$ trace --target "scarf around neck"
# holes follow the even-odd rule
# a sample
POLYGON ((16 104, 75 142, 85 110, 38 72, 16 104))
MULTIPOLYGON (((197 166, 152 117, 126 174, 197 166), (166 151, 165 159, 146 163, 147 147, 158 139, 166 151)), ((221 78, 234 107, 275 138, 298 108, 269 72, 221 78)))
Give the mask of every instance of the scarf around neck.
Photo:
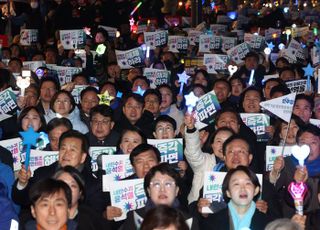
POLYGON ((241 219, 237 212, 231 200, 228 204, 229 213, 230 213, 233 224, 234 230, 249 229, 250 227, 252 218, 255 212, 256 206, 254 202, 252 200, 249 208, 242 218, 241 219))

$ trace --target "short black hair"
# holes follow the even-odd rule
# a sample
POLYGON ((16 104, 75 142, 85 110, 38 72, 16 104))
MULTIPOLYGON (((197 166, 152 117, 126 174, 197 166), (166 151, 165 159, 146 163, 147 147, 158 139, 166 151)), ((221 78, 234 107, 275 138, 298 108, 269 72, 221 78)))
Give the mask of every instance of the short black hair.
POLYGON ((271 78, 263 82, 263 88, 265 88, 267 84, 267 83, 272 82, 277 82, 279 85, 284 84, 285 84, 283 80, 279 78, 271 78))
POLYGON ((254 57, 257 61, 258 63, 259 61, 259 57, 258 53, 254 52, 255 51, 251 51, 249 52, 245 55, 244 60, 250 57, 254 57))
POLYGON ((315 136, 320 137, 320 128, 319 128, 316 126, 311 124, 307 124, 303 126, 299 128, 299 129, 297 133, 296 138, 297 143, 299 143, 299 140, 302 135, 303 134, 307 132, 313 134, 315 136))
MULTIPOLYGON (((75 74, 72 76, 72 83, 75 79, 75 78, 79 77, 83 77, 86 81, 88 84, 89 82, 89 80, 87 75, 83 72, 75 74)), ((79 57, 81 61, 83 60, 79 57)))
POLYGON ((294 75, 295 77, 295 72, 293 68, 289 66, 286 66, 280 69, 279 70, 279 78, 282 79, 280 78, 282 73, 286 71, 291 71, 294 75))
POLYGON ((234 110, 236 109, 229 107, 225 107, 227 108, 224 108, 220 110, 219 109, 215 115, 215 124, 217 123, 221 116, 223 114, 227 112, 233 113, 237 118, 238 124, 239 125, 241 125, 242 121, 242 120, 238 112, 236 111, 234 110))
POLYGON ((305 94, 298 94, 295 99, 295 101, 294 105, 296 104, 298 100, 303 100, 307 101, 310 105, 311 109, 312 112, 314 108, 314 101, 312 97, 305 94))
POLYGON ((175 131, 177 127, 176 127, 177 125, 176 120, 170 116, 168 115, 161 115, 158 117, 157 118, 154 123, 154 130, 156 129, 156 125, 160 122, 167 122, 171 124, 174 130, 175 131))
POLYGON ((181 187, 181 182, 180 175, 173 166, 172 167, 169 163, 163 162, 165 163, 161 163, 151 168, 144 178, 144 189, 147 196, 149 198, 148 190, 147 190, 150 185, 150 183, 152 179, 155 175, 158 172, 163 175, 167 175, 173 178, 175 183, 177 187, 181 187))
POLYGON ((21 68, 22 66, 23 68, 23 64, 21 60, 22 59, 20 59, 16 57, 12 57, 9 61, 8 64, 12 63, 13 62, 18 62, 21 68))
POLYGON ((123 105, 124 107, 130 98, 132 98, 133 99, 143 106, 144 106, 144 101, 142 96, 141 95, 130 92, 124 96, 123 101, 123 105))
POLYGON ((158 89, 147 89, 143 95, 144 101, 145 99, 148 95, 155 95, 158 99, 160 105, 162 101, 162 97, 161 94, 158 89))
MULTIPOLYGON (((84 96, 87 92, 93 92, 97 94, 99 93, 97 89, 96 88, 92 86, 89 86, 87 87, 81 91, 80 95, 80 99, 82 100, 84 96)), ((98 96, 97 97, 99 100, 98 96)))
POLYGON ((213 82, 212 89, 214 88, 216 84, 221 82, 227 85, 229 89, 229 92, 231 92, 232 88, 230 82, 226 79, 222 78, 218 78, 220 79, 217 79, 213 82))
POLYGON ((239 104, 238 102, 239 107, 239 111, 242 112, 244 112, 243 104, 245 97, 246 94, 250 91, 254 91, 258 93, 260 97, 260 102, 263 101, 264 101, 264 97, 261 89, 254 86, 251 86, 247 88, 240 94, 239 104))
POLYGON ((232 88, 232 81, 236 80, 240 81, 241 84, 243 88, 246 88, 246 84, 245 80, 240 76, 234 75, 230 77, 229 80, 231 86, 232 88))
POLYGON ((287 64, 285 65, 290 65, 289 61, 284 57, 279 57, 276 61, 275 63, 276 65, 281 61, 285 63, 287 64))
POLYGON ((282 95, 286 95, 291 93, 289 88, 284 84, 280 84, 278 85, 277 85, 273 87, 272 88, 270 91, 270 95, 271 99, 274 95, 275 94, 279 92, 284 94, 282 95))
POLYGON ((150 86, 150 82, 148 78, 147 80, 147 77, 143 76, 137 76, 132 80, 132 84, 133 86, 136 80, 141 80, 145 81, 148 86, 150 86))
POLYGON ((57 80, 56 78, 49 76, 45 77, 43 77, 41 78, 39 87, 41 90, 41 88, 43 84, 44 83, 48 81, 54 83, 56 90, 59 91, 60 89, 60 84, 57 80))
POLYGON ((29 197, 31 202, 31 206, 35 207, 35 204, 38 200, 42 198, 51 196, 62 191, 64 193, 67 200, 68 205, 69 209, 71 207, 72 197, 72 193, 70 188, 65 182, 58 180, 57 180, 50 178, 46 178, 48 179, 41 180, 35 183, 31 188, 29 192, 29 197))
POLYGON ((248 146, 248 150, 251 155, 253 154, 253 150, 252 147, 246 138, 240 135, 236 134, 235 134, 231 136, 223 143, 223 148, 222 146, 223 152, 224 157, 226 154, 226 149, 228 145, 232 142, 236 140, 241 140, 245 142, 248 146))
POLYGON ((75 138, 81 140, 81 148, 82 152, 87 153, 88 155, 89 151, 89 146, 88 141, 85 135, 79 132, 79 131, 74 130, 70 130, 66 132, 65 132, 60 136, 59 141, 59 150, 64 139, 69 138, 75 138))
POLYGON ((98 105, 94 107, 90 110, 90 121, 91 121, 94 115, 99 114, 105 117, 109 117, 113 122, 113 111, 111 107, 107 105, 103 104, 99 104, 101 105, 98 105))
POLYGON ((130 157, 129 155, 131 165, 134 165, 134 158, 137 156, 142 153, 150 150, 154 152, 159 163, 161 160, 161 156, 160 152, 157 148, 152 145, 146 143, 142 143, 134 148, 130 154, 130 157))
MULTIPOLYGON (((251 171, 248 167, 244 166, 237 166, 237 167, 228 171, 223 181, 222 186, 223 200, 227 203, 231 200, 227 195, 226 193, 229 188, 230 178, 231 180, 232 175, 239 171, 241 171, 245 173, 248 176, 255 187, 261 187, 260 183, 255 173, 251 171)), ((260 189, 258 193, 258 194, 254 196, 253 201, 256 201, 259 197, 260 193, 260 189)))
POLYGON ((62 117, 63 118, 58 118, 56 117, 49 121, 49 123, 47 125, 47 133, 49 133, 54 129, 57 127, 62 126, 66 127, 68 130, 72 130, 73 128, 73 126, 69 119, 62 117))

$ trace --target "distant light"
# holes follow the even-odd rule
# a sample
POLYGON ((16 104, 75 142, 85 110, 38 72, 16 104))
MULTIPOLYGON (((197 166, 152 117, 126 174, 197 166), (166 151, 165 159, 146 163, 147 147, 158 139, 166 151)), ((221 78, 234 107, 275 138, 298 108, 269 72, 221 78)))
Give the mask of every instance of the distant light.
POLYGON ((119 31, 116 32, 116 36, 118 39, 121 35, 119 31))
POLYGON ((306 2, 302 5, 305 7, 307 7, 307 2, 306 2))
POLYGON ((237 16, 237 12, 233 11, 232 12, 228 12, 227 15, 231 20, 235 20, 237 16))
POLYGON ((285 45, 282 43, 281 42, 278 46, 279 50, 281 50, 285 48, 285 45))
POLYGON ((288 13, 289 11, 289 7, 284 7, 283 11, 285 12, 283 13, 288 13))
POLYGON ((181 1, 178 3, 179 7, 182 7, 183 6, 183 2, 181 1))
POLYGON ((266 55, 270 55, 271 51, 272 50, 268 47, 267 46, 264 50, 264 52, 266 55))
POLYGON ((296 28, 297 27, 296 24, 292 24, 292 28, 296 28))
POLYGON ((286 29, 286 32, 285 30, 286 35, 289 35, 287 36, 291 35, 291 29, 286 29))

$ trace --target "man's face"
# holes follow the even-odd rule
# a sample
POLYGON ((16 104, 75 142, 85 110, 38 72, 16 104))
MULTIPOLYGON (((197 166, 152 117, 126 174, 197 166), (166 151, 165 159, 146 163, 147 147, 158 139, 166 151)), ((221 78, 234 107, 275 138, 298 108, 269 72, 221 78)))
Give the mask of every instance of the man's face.
POLYGON ((134 81, 132 88, 132 92, 133 92, 137 91, 139 86, 141 86, 139 87, 143 90, 147 90, 149 87, 147 83, 145 83, 147 82, 141 79, 138 79, 134 81))
POLYGON ((310 118, 311 118, 312 114, 311 106, 307 100, 301 99, 299 100, 297 100, 293 108, 293 114, 294 114, 300 117, 304 122, 308 123, 310 118))
POLYGON ((228 87, 227 83, 223 82, 217 82, 214 86, 213 88, 216 94, 218 101, 221 103, 227 100, 228 97, 230 93, 229 86, 228 87))
POLYGON ((304 132, 299 138, 299 143, 297 143, 301 146, 304 145, 308 145, 310 149, 310 153, 308 159, 308 161, 312 161, 318 158, 320 154, 320 137, 308 132, 304 132))
POLYGON ((143 110, 143 105, 134 99, 133 98, 129 98, 123 108, 123 112, 125 116, 129 121, 132 124, 134 124, 141 118, 143 110))
POLYGON ((259 113, 260 111, 260 100, 261 102, 260 94, 256 91, 252 90, 247 92, 246 93, 244 97, 243 106, 245 112, 248 113, 259 113))
POLYGON ((37 225, 39 225, 41 230, 55 230, 60 229, 67 223, 68 217, 68 202, 66 196, 64 192, 60 190, 60 191, 56 193, 46 197, 42 197, 37 200, 34 206, 31 206, 31 211, 34 218, 36 219, 37 225))
POLYGON ((153 150, 148 150, 146 151, 141 153, 135 157, 134 158, 133 167, 136 174, 138 178, 144 178, 151 168, 159 164, 156 155, 153 150))
POLYGON ((240 127, 240 123, 239 125, 237 117, 234 113, 230 112, 225 112, 223 113, 222 113, 219 119, 218 121, 217 119, 216 126, 217 128, 226 127, 231 128, 235 133, 239 133, 240 127))
POLYGON ((240 139, 235 139, 227 145, 225 155, 225 162, 227 169, 231 169, 235 168, 240 165, 243 166, 248 166, 251 162, 252 158, 252 154, 250 153, 249 152, 249 148, 248 144, 244 141, 240 139))
POLYGON ((67 131, 68 131, 68 127, 67 129, 66 127, 61 125, 61 126, 56 127, 52 130, 50 131, 48 135, 50 142, 50 144, 52 151, 58 151, 59 149, 59 139, 62 134, 67 131))
POLYGON ((40 90, 40 99, 45 102, 47 103, 51 103, 50 102, 53 96, 56 92, 57 91, 54 83, 50 81, 47 81, 43 83, 40 90))
POLYGON ((279 77, 284 81, 296 80, 295 79, 295 73, 289 70, 285 70, 287 71, 283 71, 279 77))
POLYGON ((279 85, 279 83, 275 81, 269 81, 266 85, 264 91, 264 95, 267 100, 271 99, 270 92, 273 87, 279 85))
POLYGON ((121 69, 120 68, 118 65, 110 65, 112 66, 108 66, 107 70, 108 74, 110 77, 115 79, 120 78, 121 69))
POLYGON ((90 123, 91 130, 94 136, 99 140, 103 140, 110 134, 112 127, 113 129, 114 123, 111 119, 110 117, 106 117, 98 113, 94 115, 93 115, 92 119, 90 123))
POLYGON ((255 70, 258 66, 258 60, 254 57, 247 57, 245 60, 245 65, 247 70, 253 70, 253 69, 255 70))
POLYGON ((84 113, 88 115, 90 114, 90 110, 97 105, 98 105, 99 101, 99 99, 96 93, 92 91, 89 91, 84 94, 82 99, 81 100, 81 107, 84 113))
POLYGON ((153 134, 156 139, 171 139, 175 137, 175 131, 171 123, 169 122, 164 121, 160 121, 156 124, 155 131, 153 134))
POLYGON ((81 139, 76 138, 72 137, 68 137, 63 140, 60 147, 59 152, 59 162, 62 167, 69 166, 77 167, 85 161, 87 154, 88 153, 83 153, 81 147, 82 147, 82 143, 81 139))
POLYGON ((145 109, 149 111, 154 115, 157 116, 160 112, 160 104, 159 100, 157 96, 153 94, 149 94, 144 98, 145 104, 145 109))

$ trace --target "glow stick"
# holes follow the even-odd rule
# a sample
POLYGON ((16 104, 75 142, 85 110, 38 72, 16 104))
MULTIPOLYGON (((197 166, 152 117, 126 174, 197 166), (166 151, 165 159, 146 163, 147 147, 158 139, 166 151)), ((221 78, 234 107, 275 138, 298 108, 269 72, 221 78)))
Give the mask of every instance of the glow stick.
POLYGON ((137 5, 130 14, 132 16, 136 11, 142 4, 142 2, 139 2, 137 5))
POLYGON ((247 84, 252 85, 253 81, 254 75, 255 70, 253 69, 252 68, 249 80, 249 83, 247 84))
POLYGON ((150 54, 150 46, 147 46, 146 53, 146 58, 149 58, 150 54))

